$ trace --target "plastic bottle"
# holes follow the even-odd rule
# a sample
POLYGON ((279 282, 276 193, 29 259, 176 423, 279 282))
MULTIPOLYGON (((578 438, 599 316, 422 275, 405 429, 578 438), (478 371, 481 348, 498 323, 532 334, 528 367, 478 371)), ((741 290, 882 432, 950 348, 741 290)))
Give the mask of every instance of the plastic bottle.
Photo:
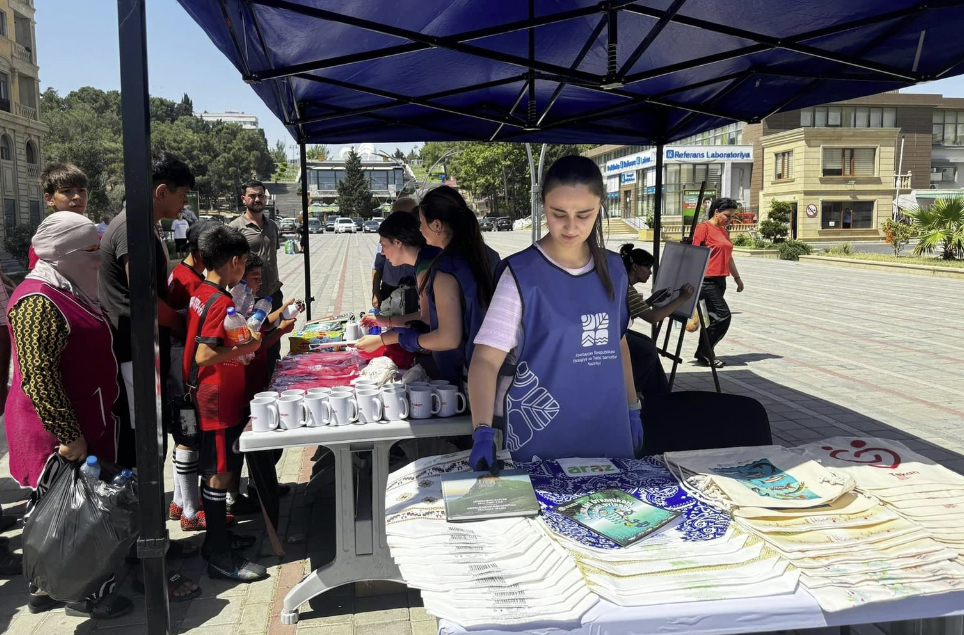
POLYGON ((85 463, 82 465, 80 471, 87 481, 92 484, 98 481, 101 473, 101 468, 97 457, 93 455, 89 455, 86 459, 85 463))
POLYGON ((226 316, 224 320, 224 327, 227 341, 226 343, 231 346, 236 346, 246 344, 251 338, 243 317, 237 311, 235 307, 229 307, 226 312, 226 316))
POLYGON ((118 473, 112 481, 112 485, 122 487, 132 480, 132 471, 128 469, 124 469, 119 473, 118 473))
POLYGON ((272 299, 270 295, 260 300, 255 304, 253 312, 246 322, 252 332, 256 332, 260 331, 261 327, 271 310, 272 306, 272 299))
POLYGON ((238 284, 233 287, 231 291, 231 295, 236 309, 243 314, 244 300, 246 294, 247 284, 243 279, 238 284))
POLYGON ((282 318, 286 320, 291 320, 297 317, 300 312, 299 302, 296 302, 284 308, 282 315, 282 318))
POLYGON ((254 294, 250 286, 246 285, 245 295, 243 301, 244 305, 243 309, 241 313, 243 317, 248 317, 252 313, 255 302, 254 294))

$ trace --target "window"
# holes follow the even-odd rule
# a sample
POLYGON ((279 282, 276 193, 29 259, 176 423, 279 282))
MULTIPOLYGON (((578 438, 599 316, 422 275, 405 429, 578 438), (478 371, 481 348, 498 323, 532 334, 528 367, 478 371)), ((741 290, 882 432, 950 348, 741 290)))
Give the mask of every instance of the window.
POLYGON ((865 202, 840 201, 836 202, 822 202, 821 229, 860 229, 873 227, 873 218, 874 202, 865 202))
POLYGON ((934 110, 932 117, 932 141, 934 145, 959 146, 964 145, 964 111, 938 110, 934 110))
POLYGON ((897 108, 865 107, 841 107, 832 106, 804 109, 800 110, 800 127, 848 127, 867 128, 896 127, 897 108))
POLYGON ((4 198, 4 211, 5 227, 10 228, 16 226, 16 203, 15 199, 9 198, 4 198))
POLYGON ((3 134, 4 135, 0 135, 0 160, 11 160, 12 158, 10 139, 7 135, 3 134))
POLYGON ((843 148, 823 148, 822 176, 873 176, 875 172, 875 148, 859 148, 855 149, 843 148))
POLYGON ((791 179, 793 176, 793 154, 792 150, 787 152, 775 153, 775 169, 774 167, 775 180, 791 179))
POLYGON ((7 37, 8 33, 7 28, 7 18, 5 12, 0 11, 0 36, 7 37))
POLYGON ((34 146, 34 145, 31 141, 27 141, 25 148, 25 156, 27 164, 35 165, 37 162, 36 152, 34 146))
POLYGON ((40 201, 31 200, 27 203, 29 203, 29 211, 30 223, 33 225, 39 225, 42 220, 41 213, 41 208, 40 201))

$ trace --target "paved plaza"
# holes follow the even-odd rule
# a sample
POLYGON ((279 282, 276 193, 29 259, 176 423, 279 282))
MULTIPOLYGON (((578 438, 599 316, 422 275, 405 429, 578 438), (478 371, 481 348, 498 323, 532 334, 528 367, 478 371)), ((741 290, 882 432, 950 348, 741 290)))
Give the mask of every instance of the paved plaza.
MULTIPOLYGON (((775 441, 788 446, 841 434, 866 434, 896 439, 951 469, 964 473, 964 374, 960 362, 964 348, 958 331, 964 311, 964 281, 835 267, 830 265, 744 258, 737 260, 747 291, 737 295, 731 284, 727 297, 734 314, 732 327, 716 353, 728 363, 719 375, 725 392, 753 396, 767 407, 775 441)), ((303 489, 311 473, 313 449, 287 450, 279 467, 280 481, 300 484, 283 502, 279 534, 286 550, 285 558, 273 557, 259 517, 244 517, 236 530, 262 538, 250 553, 271 569, 271 579, 246 586, 208 579, 200 558, 170 563, 200 583, 204 591, 201 598, 171 606, 173 633, 196 634, 420 635, 437 632, 435 621, 421 608, 417 592, 379 588, 340 588, 303 607, 298 626, 283 626, 278 619, 284 594, 309 571, 331 558, 333 499, 322 497, 309 506, 303 489)), ((377 238, 374 234, 311 236, 314 317, 370 307, 371 263, 377 238)), ((22 578, 0 580, 0 631, 9 635, 110 633, 136 635, 146 632, 143 597, 130 591, 133 571, 122 571, 121 592, 135 599, 136 611, 122 619, 100 622, 65 617, 61 610, 35 616, 26 612, 26 585, 22 578)), ((689 362, 696 345, 695 335, 687 335, 676 390, 713 390, 710 370, 689 362)), ((286 297, 304 297, 303 255, 280 256, 286 297)), ((8 476, 5 453, 0 463, 0 500, 9 514, 23 515, 23 495, 8 476)), ((504 257, 528 245, 529 231, 484 234, 487 241, 504 257)), ((5 534, 18 549, 21 525, 5 534)), ((169 524, 173 537, 184 537, 174 523, 169 524)), ((608 246, 618 250, 619 237, 613 237, 608 246)), ((171 465, 167 463, 167 481, 171 491, 171 465)))

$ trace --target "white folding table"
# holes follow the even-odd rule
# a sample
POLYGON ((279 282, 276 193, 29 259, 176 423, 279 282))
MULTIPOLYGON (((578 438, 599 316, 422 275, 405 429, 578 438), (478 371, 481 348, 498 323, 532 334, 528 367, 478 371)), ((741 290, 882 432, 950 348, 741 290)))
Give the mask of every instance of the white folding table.
POLYGON ((389 470, 389 453, 391 446, 400 440, 465 435, 472 434, 471 418, 465 415, 455 417, 332 426, 312 427, 266 432, 245 431, 240 438, 240 450, 246 452, 304 446, 325 446, 334 454, 336 550, 333 561, 311 572, 286 595, 280 621, 284 624, 297 624, 301 605, 324 592, 345 584, 373 580, 404 582, 390 554, 386 540, 384 500, 389 470), (371 452, 371 507, 356 514, 352 453, 371 452))

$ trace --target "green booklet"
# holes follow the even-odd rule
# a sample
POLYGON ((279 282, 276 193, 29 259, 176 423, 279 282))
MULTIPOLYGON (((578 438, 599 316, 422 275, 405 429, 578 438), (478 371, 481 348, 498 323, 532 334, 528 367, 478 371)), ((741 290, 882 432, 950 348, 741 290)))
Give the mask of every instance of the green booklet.
POLYGON ((648 504, 625 492, 615 489, 609 489, 585 495, 554 507, 554 511, 559 513, 624 547, 633 544, 679 517, 679 512, 661 509, 648 504))
POLYGON ((448 521, 455 522, 519 516, 533 516, 539 514, 539 506, 527 472, 517 469, 500 471, 495 477, 488 472, 470 472, 446 473, 441 476, 441 484, 448 521))

